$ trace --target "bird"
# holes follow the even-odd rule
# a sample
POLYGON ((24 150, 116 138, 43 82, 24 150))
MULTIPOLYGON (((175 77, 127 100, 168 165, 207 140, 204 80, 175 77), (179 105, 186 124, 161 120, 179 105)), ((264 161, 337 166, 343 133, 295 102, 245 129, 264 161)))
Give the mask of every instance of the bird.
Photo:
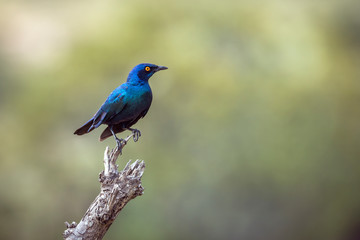
POLYGON ((141 132, 137 129, 131 127, 141 118, 145 117, 151 105, 152 99, 152 92, 148 81, 153 74, 159 71, 169 69, 166 67, 148 63, 141 63, 134 67, 130 72, 127 78, 127 81, 122 84, 110 93, 106 100, 92 118, 74 132, 75 135, 81 135, 86 134, 97 128, 102 124, 107 125, 107 126, 100 136, 100 142, 112 135, 115 139, 119 148, 124 143, 124 139, 119 139, 115 134, 128 130, 132 131, 135 143, 141 135, 141 132))

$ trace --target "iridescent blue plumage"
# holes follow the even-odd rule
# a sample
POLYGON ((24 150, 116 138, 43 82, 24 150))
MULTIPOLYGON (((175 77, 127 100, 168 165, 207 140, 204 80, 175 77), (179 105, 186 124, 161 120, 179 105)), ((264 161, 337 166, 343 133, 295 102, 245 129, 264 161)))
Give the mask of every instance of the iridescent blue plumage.
POLYGON ((113 135, 119 144, 119 140, 115 134, 126 130, 133 131, 135 141, 140 135, 140 131, 131 128, 139 119, 145 116, 149 109, 152 101, 152 93, 148 81, 153 74, 158 71, 167 69, 167 67, 154 65, 155 64, 142 63, 133 68, 128 76, 127 81, 113 91, 93 117, 81 127, 74 132, 74 134, 81 135, 85 134, 100 126, 102 124, 109 125, 103 132, 100 137, 101 141, 112 135, 113 135))

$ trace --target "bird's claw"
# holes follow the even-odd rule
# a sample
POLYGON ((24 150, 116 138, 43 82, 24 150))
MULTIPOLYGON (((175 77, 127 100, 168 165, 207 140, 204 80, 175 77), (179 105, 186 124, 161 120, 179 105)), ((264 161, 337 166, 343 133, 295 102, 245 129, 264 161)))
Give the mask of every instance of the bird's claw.
POLYGON ((135 141, 136 143, 141 135, 141 132, 139 130, 135 129, 132 130, 133 136, 134 143, 135 141))
POLYGON ((124 145, 126 145, 127 142, 123 139, 121 138, 122 139, 116 138, 117 146, 117 148, 121 150, 122 149, 124 145))

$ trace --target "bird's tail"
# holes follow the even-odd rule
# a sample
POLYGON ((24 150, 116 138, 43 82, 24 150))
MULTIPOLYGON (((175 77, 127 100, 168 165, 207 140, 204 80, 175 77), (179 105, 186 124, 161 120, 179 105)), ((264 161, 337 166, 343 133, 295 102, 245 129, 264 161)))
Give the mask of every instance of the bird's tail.
POLYGON ((100 126, 107 115, 108 114, 100 109, 94 116, 93 118, 92 118, 81 127, 74 132, 74 134, 78 135, 82 135, 90 132, 94 129, 100 126))
POLYGON ((81 127, 77 129, 74 133, 76 135, 82 135, 87 133, 93 130, 94 129, 93 122, 93 118, 92 118, 81 127))

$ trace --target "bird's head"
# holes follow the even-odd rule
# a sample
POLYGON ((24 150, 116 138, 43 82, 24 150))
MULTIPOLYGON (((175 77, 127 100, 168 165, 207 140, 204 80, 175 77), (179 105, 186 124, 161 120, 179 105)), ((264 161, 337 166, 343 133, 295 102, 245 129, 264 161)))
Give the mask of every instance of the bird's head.
POLYGON ((127 81, 138 81, 138 80, 147 82, 152 75, 156 72, 161 70, 165 70, 169 68, 165 67, 166 66, 160 66, 153 64, 147 63, 143 63, 134 67, 129 74, 127 81))

